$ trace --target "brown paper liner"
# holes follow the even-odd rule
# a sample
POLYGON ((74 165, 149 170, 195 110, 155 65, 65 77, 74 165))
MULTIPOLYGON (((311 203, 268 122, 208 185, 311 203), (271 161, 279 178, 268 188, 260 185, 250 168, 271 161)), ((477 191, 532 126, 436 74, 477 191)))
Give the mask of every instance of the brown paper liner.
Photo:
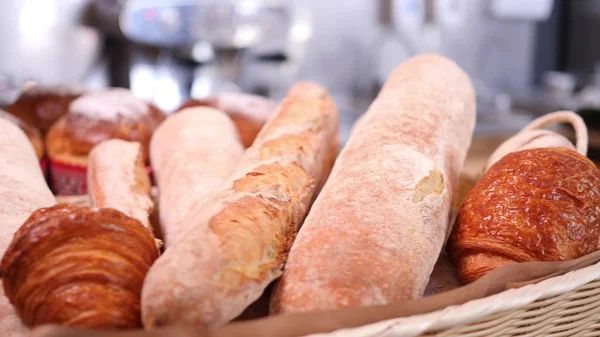
POLYGON ((96 332, 63 328, 46 329, 37 331, 32 337, 171 337, 211 337, 215 336, 226 337, 298 337, 310 334, 331 332, 336 330, 357 327, 390 319, 427 313, 499 293, 505 290, 539 282, 543 280, 596 264, 600 261, 600 250, 575 260, 559 262, 533 262, 512 264, 494 270, 471 284, 439 294, 416 300, 401 301, 381 306, 343 309, 331 311, 313 312, 276 316, 240 322, 234 322, 222 327, 215 328, 195 327, 172 327, 154 330, 149 332, 140 330, 123 332, 96 332))

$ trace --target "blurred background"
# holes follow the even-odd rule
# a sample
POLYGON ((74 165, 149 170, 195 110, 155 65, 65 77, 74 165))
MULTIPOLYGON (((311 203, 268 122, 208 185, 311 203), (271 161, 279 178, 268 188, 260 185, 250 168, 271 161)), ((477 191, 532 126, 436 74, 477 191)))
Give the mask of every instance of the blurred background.
MULTIPOLYGON (((595 43, 595 34, 600 31, 600 0, 588 0, 245 0, 0 0, 0 106, 14 100, 23 84, 32 81, 45 84, 78 83, 93 88, 116 86, 130 88, 136 95, 153 101, 164 110, 172 111, 189 98, 203 98, 222 91, 243 91, 280 99, 294 81, 313 80, 327 87, 334 97, 342 114, 342 138, 346 139, 353 121, 365 111, 389 73, 398 64, 416 53, 437 52, 453 58, 473 79, 478 97, 478 121, 476 135, 512 134, 538 115, 559 109, 577 110, 593 129, 598 122, 597 111, 600 107, 600 44, 595 43)), ((595 130, 590 137, 593 147, 595 136, 595 130)))

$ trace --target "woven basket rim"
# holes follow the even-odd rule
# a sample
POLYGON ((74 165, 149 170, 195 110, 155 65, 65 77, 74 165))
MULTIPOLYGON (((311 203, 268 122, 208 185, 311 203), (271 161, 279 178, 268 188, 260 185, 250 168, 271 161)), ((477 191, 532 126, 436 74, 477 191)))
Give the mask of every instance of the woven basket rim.
POLYGON ((441 331, 459 325, 469 324, 491 315, 520 308, 535 301, 542 300, 569 292, 578 287, 584 285, 600 278, 600 262, 591 266, 516 289, 510 289, 500 293, 483 298, 470 301, 460 305, 451 306, 440 310, 425 314, 387 320, 354 328, 338 330, 333 332, 320 334, 313 334, 305 337, 371 337, 378 336, 415 337, 430 332, 441 331))

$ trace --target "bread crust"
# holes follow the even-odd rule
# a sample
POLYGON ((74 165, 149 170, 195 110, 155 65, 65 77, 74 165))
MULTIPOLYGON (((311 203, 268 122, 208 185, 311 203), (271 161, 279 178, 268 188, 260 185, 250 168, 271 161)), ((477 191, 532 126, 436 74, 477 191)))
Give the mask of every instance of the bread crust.
POLYGON ((449 221, 454 191, 471 139, 475 122, 475 95, 468 76, 452 61, 437 55, 419 55, 401 64, 390 76, 375 101, 356 124, 348 142, 338 157, 330 177, 312 207, 293 245, 281 279, 275 290, 271 303, 271 312, 278 313, 323 310, 352 306, 372 306, 422 296, 449 229, 449 221))
MULTIPOLYGON (((34 150, 26 135, 17 125, 6 119, 0 117, 0 243, 0 254, 4 254, 15 233, 31 213, 38 208, 52 206, 55 202, 54 197, 47 186, 34 150)), ((26 335, 28 330, 17 316, 14 309, 5 296, 4 291, 0 289, 0 330, 5 337, 20 337, 26 335)))
POLYGON ((25 122, 40 130, 43 136, 51 126, 62 116, 66 114, 71 103, 86 92, 84 88, 72 85, 34 85, 25 88, 15 102, 8 106, 6 110, 10 113, 18 117, 25 122))
POLYGON ((455 264, 459 278, 466 283, 472 282, 491 270, 509 263, 540 261, 558 261, 574 259, 597 250, 600 245, 600 175, 595 165, 587 158, 570 149, 558 148, 537 148, 510 153, 498 161, 488 170, 470 193, 459 212, 448 250, 455 264))
POLYGON ((42 160, 45 154, 45 148, 43 140, 40 131, 31 125, 19 118, 0 109, 0 118, 3 118, 19 126, 21 130, 25 133, 34 148, 38 160, 42 160))
POLYGON ((174 242, 184 228, 190 224, 185 220, 187 216, 203 205, 234 169, 243 154, 244 150, 234 125, 225 113, 209 107, 197 107, 186 109, 169 117, 155 132, 150 145, 151 158, 155 179, 160 190, 159 199, 161 232, 167 248, 174 242))
POLYGON ((48 154, 51 160, 78 166, 87 166, 87 158, 92 148, 101 142, 110 139, 118 139, 141 142, 143 149, 143 158, 145 163, 149 162, 148 148, 152 133, 165 118, 164 113, 153 105, 135 97, 128 91, 124 89, 110 89, 104 91, 91 93, 81 96, 69 106, 69 113, 62 117, 50 128, 46 137, 46 143, 48 154), (109 118, 102 118, 105 114, 109 118))
POLYGON ((93 207, 117 209, 125 214, 138 220, 151 231, 153 231, 149 221, 149 217, 155 207, 150 197, 151 183, 143 161, 143 154, 141 144, 137 142, 129 142, 118 139, 104 141, 94 147, 90 154, 87 173, 88 177, 88 191, 93 207))
POLYGON ((228 92, 204 99, 193 99, 186 102, 179 110, 189 107, 200 106, 207 106, 216 108, 228 114, 235 124, 239 132, 241 141, 246 148, 251 146, 259 132, 272 115, 277 107, 276 102, 261 96, 234 92, 228 92))
POLYGON ((236 317, 262 294, 269 283, 281 275, 281 270, 296 231, 302 222, 317 188, 328 175, 338 147, 338 115, 334 102, 324 89, 315 84, 305 82, 294 85, 272 118, 262 130, 253 145, 247 150, 236 169, 221 186, 212 199, 187 218, 189 226, 152 268, 146 279, 142 295, 142 315, 145 328, 151 329, 163 325, 186 324, 221 325, 236 317))

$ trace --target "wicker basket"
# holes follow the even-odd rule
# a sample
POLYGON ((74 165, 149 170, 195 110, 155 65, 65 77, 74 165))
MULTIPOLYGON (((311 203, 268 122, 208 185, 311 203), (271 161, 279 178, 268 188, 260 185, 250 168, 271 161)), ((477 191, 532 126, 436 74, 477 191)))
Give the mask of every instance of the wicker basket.
POLYGON ((509 336, 600 336, 600 263, 588 267, 517 289, 512 289, 498 294, 427 314, 389 320, 356 328, 336 331, 328 334, 315 334, 310 337, 384 337, 435 336, 453 337, 458 336, 474 337, 509 336))

